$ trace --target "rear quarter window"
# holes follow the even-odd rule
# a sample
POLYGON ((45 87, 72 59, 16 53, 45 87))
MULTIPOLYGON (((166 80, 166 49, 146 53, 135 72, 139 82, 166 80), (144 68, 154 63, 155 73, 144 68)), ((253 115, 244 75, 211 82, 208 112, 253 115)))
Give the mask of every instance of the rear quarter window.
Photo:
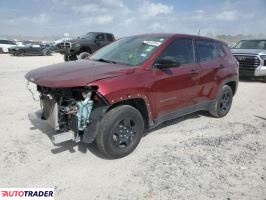
POLYGON ((113 41, 113 36, 110 34, 106 34, 107 41, 113 41))

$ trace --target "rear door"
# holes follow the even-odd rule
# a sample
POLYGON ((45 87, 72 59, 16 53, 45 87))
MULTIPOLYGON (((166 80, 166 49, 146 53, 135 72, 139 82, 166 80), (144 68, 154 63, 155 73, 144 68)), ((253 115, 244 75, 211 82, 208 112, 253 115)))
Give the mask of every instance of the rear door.
POLYGON ((166 57, 171 57, 181 64, 180 66, 166 69, 154 69, 154 79, 155 81, 152 89, 156 94, 156 99, 157 113, 158 117, 174 112, 182 108, 187 107, 194 106, 197 102, 197 94, 199 90, 199 69, 198 65, 195 61, 194 51, 193 44, 193 39, 177 39, 161 54, 157 60, 166 57))
POLYGON ((214 99, 216 96, 218 87, 219 87, 221 81, 223 80, 226 68, 224 60, 225 53, 224 50, 219 48, 215 41, 204 39, 198 39, 196 42, 196 50, 197 60, 199 64, 200 68, 200 75, 201 77, 200 86, 199 101, 208 101, 214 99))
POLYGON ((106 39, 106 35, 101 33, 102 34, 98 34, 96 37, 96 42, 97 50, 108 44, 107 37, 106 39))

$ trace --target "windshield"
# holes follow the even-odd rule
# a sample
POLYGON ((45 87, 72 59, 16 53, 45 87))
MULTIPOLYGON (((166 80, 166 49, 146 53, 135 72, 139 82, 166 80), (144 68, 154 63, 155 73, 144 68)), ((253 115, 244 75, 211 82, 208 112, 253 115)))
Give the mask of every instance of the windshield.
POLYGON ((90 33, 88 33, 84 35, 79 36, 79 38, 84 39, 94 40, 96 34, 94 33, 88 32, 90 33))
POLYGON ((121 39, 103 48, 90 57, 91 60, 95 60, 105 62, 124 64, 126 65, 135 66, 139 65, 146 61, 159 47, 162 43, 164 43, 167 38, 165 37, 148 37, 140 36, 138 37, 129 37, 121 39))
POLYGON ((244 41, 240 41, 234 48, 241 49, 262 49, 266 50, 266 40, 242 40, 244 41))

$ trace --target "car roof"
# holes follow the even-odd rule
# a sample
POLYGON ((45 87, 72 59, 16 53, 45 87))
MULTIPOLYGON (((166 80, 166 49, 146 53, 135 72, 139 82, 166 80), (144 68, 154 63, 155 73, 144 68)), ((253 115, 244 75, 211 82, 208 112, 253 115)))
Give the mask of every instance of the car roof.
POLYGON ((113 33, 103 32, 89 32, 86 34, 90 33, 101 34, 112 34, 113 36, 113 33))
POLYGON ((133 37, 157 37, 176 38, 182 37, 183 38, 187 37, 190 38, 197 38, 201 39, 210 40, 218 42, 225 44, 226 44, 225 42, 212 38, 207 37, 203 36, 193 35, 187 34, 171 33, 151 33, 149 34, 141 34, 131 36, 133 37))

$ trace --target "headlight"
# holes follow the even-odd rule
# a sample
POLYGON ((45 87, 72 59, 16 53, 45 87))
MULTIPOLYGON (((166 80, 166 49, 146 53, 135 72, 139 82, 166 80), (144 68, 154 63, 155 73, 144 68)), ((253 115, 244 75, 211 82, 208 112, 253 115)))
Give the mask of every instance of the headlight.
POLYGON ((266 55, 262 55, 260 56, 262 60, 266 60, 266 55))
POLYGON ((73 46, 72 47, 76 48, 81 46, 79 45, 81 44, 75 43, 71 45, 73 46))

